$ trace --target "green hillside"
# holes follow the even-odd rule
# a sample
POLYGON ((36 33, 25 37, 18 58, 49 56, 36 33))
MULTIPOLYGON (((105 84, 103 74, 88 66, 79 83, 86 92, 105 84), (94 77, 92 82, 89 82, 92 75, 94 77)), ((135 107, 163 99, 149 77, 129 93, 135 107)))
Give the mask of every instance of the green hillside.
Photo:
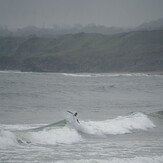
POLYGON ((54 72, 132 72, 155 71, 163 71, 163 30, 158 30, 156 31, 146 31, 132 32, 113 35, 91 34, 84 33, 72 34, 64 35, 53 38, 48 38, 32 36, 28 37, 0 37, 0 69, 18 69, 24 71, 54 72))

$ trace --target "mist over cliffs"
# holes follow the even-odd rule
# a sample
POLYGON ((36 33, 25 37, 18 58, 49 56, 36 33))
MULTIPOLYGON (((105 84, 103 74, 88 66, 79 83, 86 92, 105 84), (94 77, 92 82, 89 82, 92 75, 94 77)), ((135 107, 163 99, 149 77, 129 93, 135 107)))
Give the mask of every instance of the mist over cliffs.
POLYGON ((142 31, 128 32, 117 34, 111 35, 107 35, 91 33, 85 33, 69 34, 61 35, 53 37, 47 37, 32 35, 24 37, 0 37, 0 70, 18 70, 25 71, 48 72, 132 72, 163 71, 163 30, 154 30, 152 31, 142 31))

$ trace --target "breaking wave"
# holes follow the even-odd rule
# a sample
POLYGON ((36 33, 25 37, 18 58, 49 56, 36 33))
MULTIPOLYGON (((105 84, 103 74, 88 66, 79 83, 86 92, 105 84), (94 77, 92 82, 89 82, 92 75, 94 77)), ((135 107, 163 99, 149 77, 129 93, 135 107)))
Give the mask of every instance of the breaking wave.
POLYGON ((10 126, 1 125, 0 132, 0 147, 1 149, 6 148, 10 146, 12 146, 31 143, 32 144, 43 144, 43 145, 47 144, 51 145, 62 144, 68 144, 77 143, 83 140, 83 134, 88 134, 97 136, 102 135, 115 135, 122 134, 131 133, 136 130, 146 130, 155 127, 155 126, 152 121, 148 118, 148 116, 142 113, 134 113, 136 114, 132 114, 125 116, 120 116, 114 119, 112 119, 101 121, 88 121, 88 122, 80 120, 80 124, 78 123, 77 123, 76 119, 72 116, 69 117, 64 120, 51 124, 42 126, 40 127, 34 128, 34 126, 38 126, 38 124, 36 125, 8 125, 10 126))
POLYGON ((80 130, 80 131, 88 134, 105 135, 111 134, 113 135, 130 133, 134 130, 147 130, 147 129, 155 127, 155 126, 151 120, 145 114, 141 113, 134 113, 136 114, 131 114, 127 116, 120 116, 114 119, 102 121, 96 121, 82 122, 82 123, 79 127, 78 125, 78 130, 80 130))
POLYGON ((75 74, 67 73, 63 73, 64 76, 77 77, 92 77, 92 74, 75 74))
POLYGON ((124 77, 122 76, 127 77, 143 77, 152 76, 150 75, 155 76, 159 76, 162 74, 158 74, 142 73, 61 73, 65 76, 74 77, 124 77))

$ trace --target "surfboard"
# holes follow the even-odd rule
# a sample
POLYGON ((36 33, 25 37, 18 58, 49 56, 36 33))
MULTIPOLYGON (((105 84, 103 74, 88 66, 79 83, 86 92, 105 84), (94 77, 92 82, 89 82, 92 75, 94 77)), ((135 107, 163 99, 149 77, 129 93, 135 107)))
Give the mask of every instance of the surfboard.
POLYGON ((68 110, 67 112, 74 115, 74 113, 68 110))

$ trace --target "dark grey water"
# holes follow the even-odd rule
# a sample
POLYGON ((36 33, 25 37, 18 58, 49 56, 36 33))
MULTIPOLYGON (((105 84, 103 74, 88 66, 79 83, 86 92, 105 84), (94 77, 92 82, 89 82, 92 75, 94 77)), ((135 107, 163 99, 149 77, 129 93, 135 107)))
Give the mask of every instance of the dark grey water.
POLYGON ((46 73, 33 73, 11 72, 0 72, 0 162, 92 162, 111 162, 120 163, 118 162, 144 163, 163 162, 163 97, 163 75, 133 74, 68 74, 46 73), (77 111, 79 115, 80 125, 76 121, 66 110, 77 111))

